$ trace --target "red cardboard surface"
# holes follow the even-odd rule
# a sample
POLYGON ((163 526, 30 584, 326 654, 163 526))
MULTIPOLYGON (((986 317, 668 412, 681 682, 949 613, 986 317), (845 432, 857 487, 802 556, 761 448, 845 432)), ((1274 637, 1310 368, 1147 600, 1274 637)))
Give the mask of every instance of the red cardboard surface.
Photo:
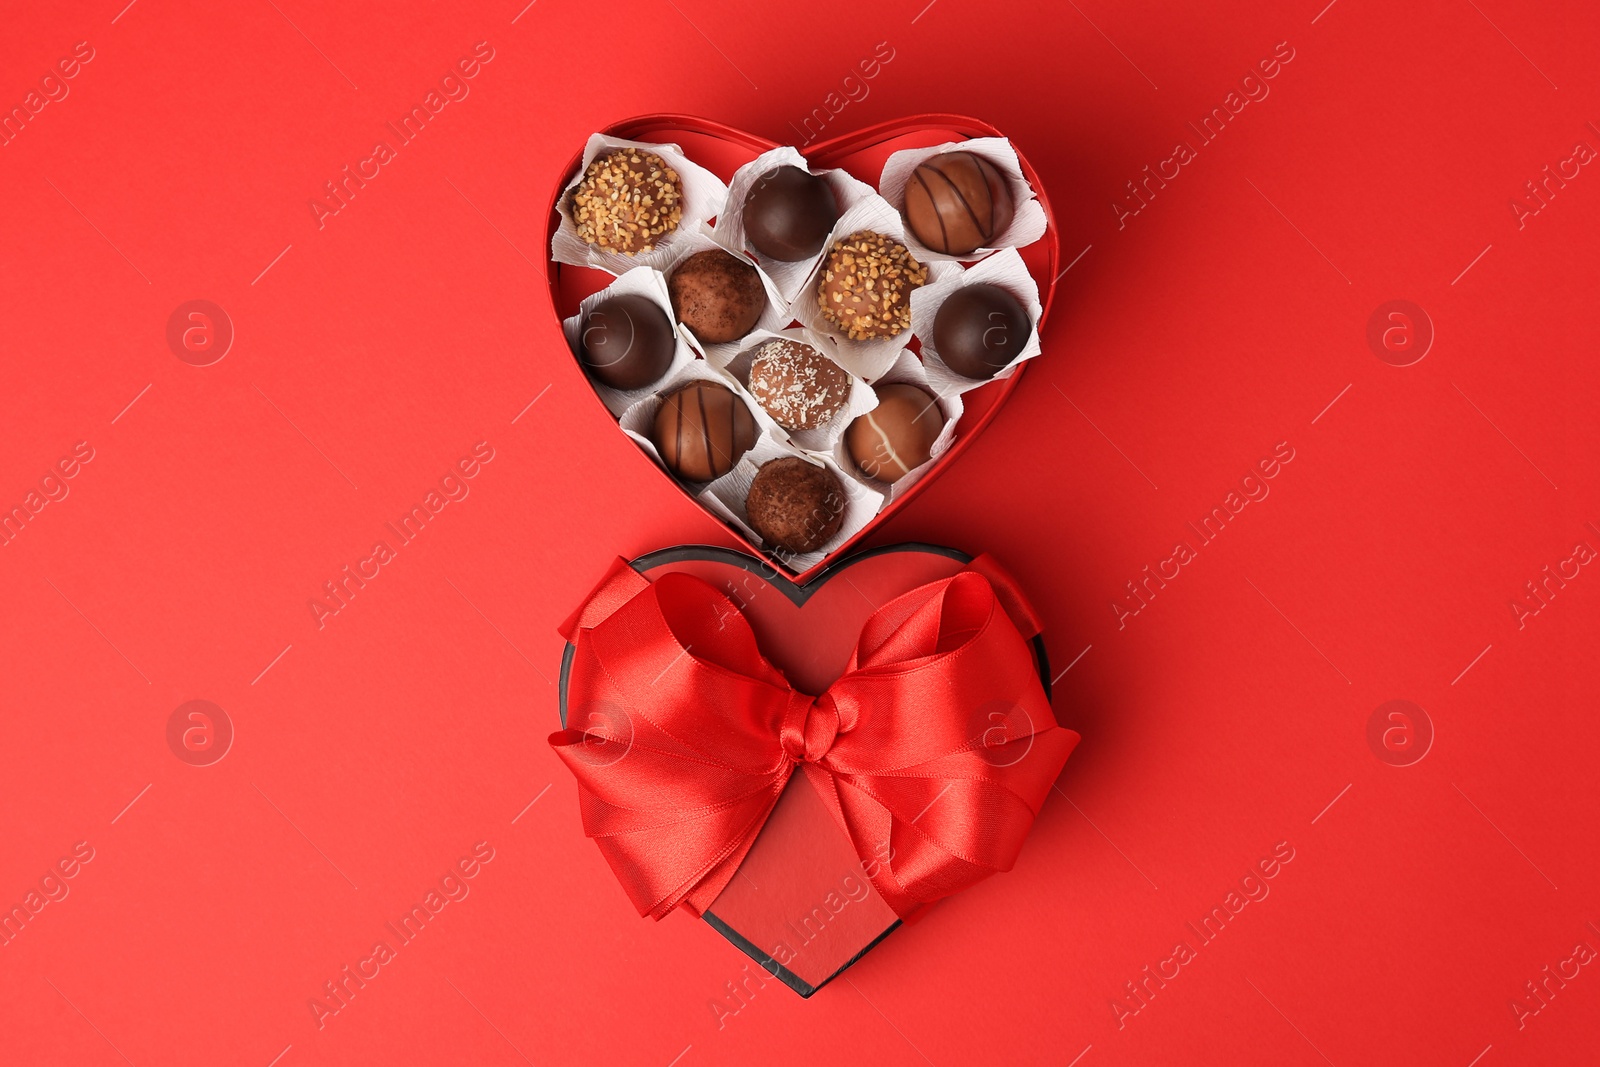
POLYGON ((1588 1062, 1600 1013, 1594 716, 1600 492, 1593 371, 1597 12, 1591 6, 1437 2, 1184 5, 676 4, 212 5, 117 0, 105 5, 13 6, 0 41, 6 114, 0 502, 29 510, 0 550, 5 727, 0 897, 28 910, 0 949, 0 1062, 98 1064, 1038 1063, 1557 1064, 1588 1062), (695 920, 638 921, 578 825, 574 790, 547 747, 563 620, 612 558, 721 536, 599 413, 554 327, 540 274, 547 193, 586 134, 623 116, 662 111, 698 114, 776 139, 819 139, 908 113, 971 113, 1015 137, 1048 186, 1065 262, 1040 361, 961 461, 873 536, 872 543, 921 540, 992 552, 1025 584, 1046 621, 1061 719, 1084 736, 1015 871, 941 905, 807 1002, 778 988, 732 997, 744 956, 695 920), (424 131, 404 142, 387 127, 437 92, 424 131), (389 530, 433 494, 437 510, 409 540, 389 530), (310 207, 350 167, 345 201, 310 207))

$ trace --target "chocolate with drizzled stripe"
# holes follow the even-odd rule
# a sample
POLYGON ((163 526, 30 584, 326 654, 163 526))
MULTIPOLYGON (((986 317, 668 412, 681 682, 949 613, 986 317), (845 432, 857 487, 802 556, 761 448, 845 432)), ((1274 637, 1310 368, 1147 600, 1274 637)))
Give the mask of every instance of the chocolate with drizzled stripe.
POLYGON ((905 218, 914 235, 926 247, 941 254, 961 256, 992 243, 1009 227, 1014 215, 1014 202, 1005 176, 989 161, 970 152, 950 152, 929 157, 914 170, 905 189, 905 218))
POLYGON ((754 416, 744 401, 730 389, 716 382, 697 380, 688 383, 663 398, 655 417, 652 437, 662 460, 673 473, 689 481, 706 482, 728 473, 754 444, 759 434, 754 416))

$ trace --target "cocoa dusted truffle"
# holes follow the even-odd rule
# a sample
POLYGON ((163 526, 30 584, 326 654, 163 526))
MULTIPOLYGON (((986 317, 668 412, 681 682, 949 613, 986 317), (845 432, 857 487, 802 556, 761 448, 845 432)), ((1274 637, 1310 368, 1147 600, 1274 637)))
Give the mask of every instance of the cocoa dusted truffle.
POLYGON ((853 341, 893 337, 910 328, 910 293, 928 280, 928 269, 916 260, 901 242, 877 232, 859 231, 834 242, 822 265, 822 275, 818 285, 818 303, 822 316, 853 341))
POLYGON ((837 203, 825 180, 796 166, 783 165, 765 173, 750 188, 745 198, 742 217, 747 241, 757 252, 772 259, 787 262, 804 261, 820 252, 839 215, 837 203))
POLYGON ((683 215, 683 191, 679 175, 658 154, 627 147, 594 158, 571 195, 570 208, 579 239, 603 249, 628 255, 652 251, 662 238, 676 230, 683 215))
POLYGON ((946 422, 933 396, 915 386, 904 384, 888 384, 875 387, 879 402, 877 407, 854 419, 846 433, 845 441, 850 457, 866 477, 892 483, 930 460, 933 446, 946 422))
POLYGON ((601 300, 582 318, 578 352, 580 360, 595 379, 612 388, 625 391, 643 388, 659 380, 669 369, 675 353, 676 335, 673 325, 658 304, 641 295, 625 294, 601 300))
POLYGON ((848 404, 852 381, 845 370, 813 347, 794 340, 779 338, 768 341, 757 348, 749 372, 749 389, 761 407, 783 427, 790 430, 808 430, 823 426, 848 404))
POLYGON ((743 400, 727 387, 715 382, 701 380, 688 383, 664 397, 654 420, 652 438, 663 461, 675 474, 689 481, 704 482, 728 474, 759 437, 755 418, 743 400))
POLYGON ((766 306, 766 293, 757 270, 748 263, 721 249, 708 249, 690 256, 674 269, 667 282, 674 314, 703 342, 713 344, 735 341, 754 328, 766 306))
POLYGON ((847 500, 843 486, 830 470, 799 457, 786 457, 769 461, 760 468, 749 489, 746 506, 749 523, 768 544, 793 553, 804 553, 818 550, 836 536, 843 523, 847 500))
POLYGON ((1022 351, 1032 334, 1032 325, 1026 310, 1015 296, 997 285, 982 283, 959 288, 943 301, 934 319, 933 343, 941 360, 956 373, 972 379, 987 380, 1011 363, 1022 351))
POLYGON ((925 247, 943 254, 960 256, 970 253, 998 238, 1009 227, 1014 215, 1014 203, 1006 177, 990 161, 969 152, 953 152, 932 156, 915 169, 905 189, 905 217, 914 235, 925 247))

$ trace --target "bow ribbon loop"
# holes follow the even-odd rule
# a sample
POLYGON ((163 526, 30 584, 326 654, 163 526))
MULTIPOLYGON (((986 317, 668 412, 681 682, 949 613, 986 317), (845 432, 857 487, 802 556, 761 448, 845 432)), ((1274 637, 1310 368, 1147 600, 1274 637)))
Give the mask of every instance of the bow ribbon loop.
POLYGON ((799 693, 761 653, 750 623, 728 597, 697 577, 672 572, 651 583, 620 561, 562 630, 574 647, 568 677, 568 726, 549 741, 578 781, 585 833, 594 839, 641 914, 660 918, 680 904, 700 915, 732 879, 798 765, 850 839, 879 895, 901 916, 1014 864, 1023 840, 1079 735, 1056 725, 1027 640, 1037 632, 1037 619, 1009 578, 984 556, 954 576, 921 586, 881 607, 866 620, 845 672, 820 696, 799 693))

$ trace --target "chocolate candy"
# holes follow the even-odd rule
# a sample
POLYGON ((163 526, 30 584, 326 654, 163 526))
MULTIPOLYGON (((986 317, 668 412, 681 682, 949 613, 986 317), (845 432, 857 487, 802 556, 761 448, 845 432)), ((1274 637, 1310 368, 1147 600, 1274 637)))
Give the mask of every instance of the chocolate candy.
POLYGON ((845 370, 811 346, 789 339, 779 338, 768 341, 757 348, 750 368, 748 385, 751 393, 764 410, 787 430, 806 430, 823 426, 848 404, 852 381, 845 370))
POLYGON ((851 341, 893 337, 910 328, 910 292, 927 282, 928 272, 899 241, 874 231, 860 231, 835 241, 823 263, 817 301, 823 318, 840 329, 851 341))
POLYGON ((915 237, 928 248, 943 254, 962 256, 984 246, 1002 235, 1013 219, 1014 205, 1007 179, 990 161, 969 152, 951 152, 930 157, 915 169, 905 189, 905 217, 915 237))
POLYGON ((718 383, 702 380, 688 383, 664 397, 655 417, 652 436, 662 460, 671 471, 688 481, 705 482, 727 474, 756 442, 758 431, 754 416, 744 402, 732 390, 718 383))
POLYGON ((631 256, 653 250, 662 238, 676 230, 683 215, 683 192, 679 175, 659 155, 629 147, 595 157, 571 194, 570 207, 578 237, 593 246, 631 256))
POLYGON ((839 215, 835 198, 824 180, 796 166, 783 165, 765 173, 750 188, 745 198, 742 217, 747 241, 757 252, 772 259, 787 262, 803 261, 815 255, 821 250, 839 215))
POLYGON ((845 436, 846 447, 853 461, 866 477, 887 482, 894 482, 930 459, 933 445, 946 422, 933 396, 915 386, 904 384, 887 384, 875 387, 879 402, 877 407, 853 420, 845 436))
POLYGON ((767 462, 758 471, 748 491, 746 506, 749 523, 767 544, 792 553, 807 553, 823 547, 837 534, 843 523, 847 497, 839 480, 830 470, 799 457, 785 457, 767 462))
POLYGON ((676 338, 674 327, 659 305, 641 295, 625 294, 601 300, 582 320, 578 354, 581 362, 597 380, 612 388, 625 391, 643 388, 659 380, 668 370, 674 357, 676 338))
POLYGON ((680 322, 689 327, 700 341, 711 344, 730 342, 742 337, 754 328, 766 306, 766 293, 757 270, 748 263, 721 249, 708 249, 690 256, 677 267, 667 281, 673 310, 680 322))
POLYGON ((934 320, 933 343, 939 358, 954 372, 969 378, 987 380, 1012 362, 1022 351, 1032 334, 1032 325, 1027 312, 1018 299, 1005 289, 992 284, 982 283, 958 288, 942 302, 934 320))

